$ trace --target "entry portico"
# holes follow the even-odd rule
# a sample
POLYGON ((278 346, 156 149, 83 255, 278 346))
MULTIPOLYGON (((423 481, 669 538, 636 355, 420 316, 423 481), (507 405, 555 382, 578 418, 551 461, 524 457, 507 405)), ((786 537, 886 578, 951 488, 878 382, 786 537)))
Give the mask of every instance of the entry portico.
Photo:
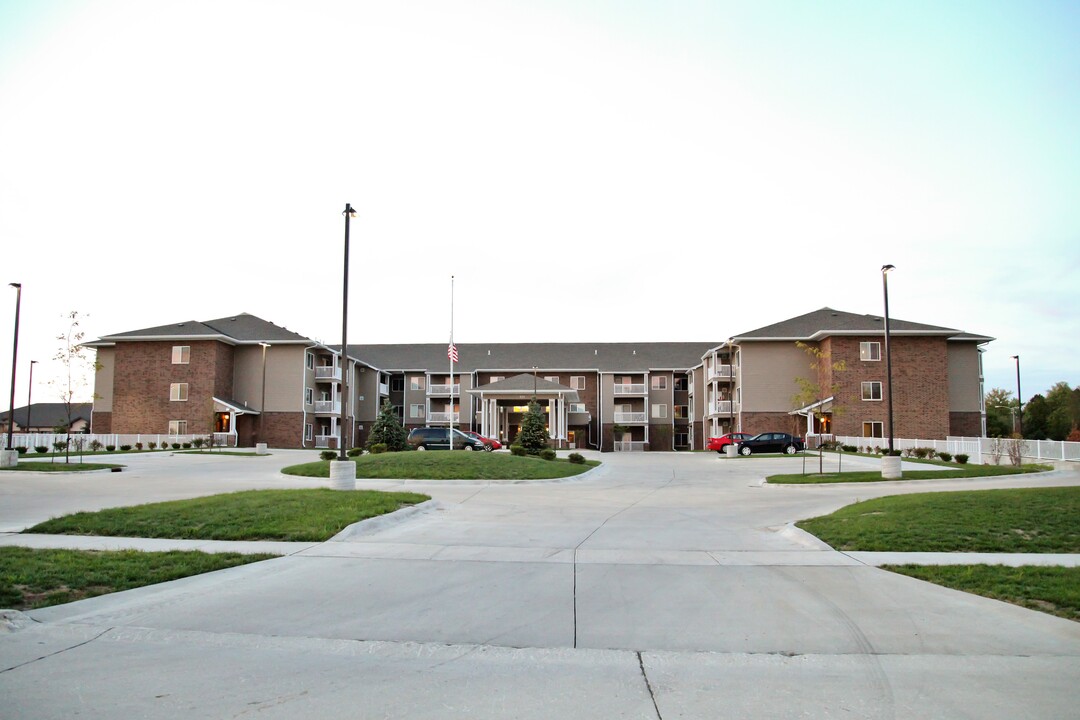
POLYGON ((468 390, 475 396, 479 412, 480 434, 486 437, 496 437, 502 440, 511 441, 516 437, 529 402, 534 399, 540 404, 545 415, 548 433, 556 448, 576 447, 578 433, 584 433, 586 437, 590 417, 576 390, 556 382, 549 381, 529 373, 522 373, 517 375, 468 390))

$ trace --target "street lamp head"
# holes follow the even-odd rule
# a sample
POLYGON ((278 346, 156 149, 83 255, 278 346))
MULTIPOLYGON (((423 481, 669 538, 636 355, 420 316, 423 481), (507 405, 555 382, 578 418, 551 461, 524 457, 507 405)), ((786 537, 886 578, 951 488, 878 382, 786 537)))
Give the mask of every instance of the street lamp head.
POLYGON ((1017 360, 1019 359, 1019 355, 1018 355, 1011 356, 1011 359, 1017 360))
POLYGON ((355 219, 357 216, 357 212, 352 207, 350 203, 346 203, 346 209, 341 213, 351 219, 355 219))
POLYGON ((9 286, 13 287, 17 289, 21 289, 21 283, 16 283, 12 282, 14 283, 9 283, 9 286))
POLYGON ((882 266, 881 271, 883 274, 893 270, 895 269, 895 266, 891 264, 887 264, 882 266))

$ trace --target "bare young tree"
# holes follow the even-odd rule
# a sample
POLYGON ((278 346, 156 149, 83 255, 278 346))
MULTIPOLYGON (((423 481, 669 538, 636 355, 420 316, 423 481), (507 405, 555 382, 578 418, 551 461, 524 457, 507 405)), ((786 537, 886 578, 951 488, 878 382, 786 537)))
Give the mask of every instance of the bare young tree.
POLYGON ((76 311, 71 311, 62 317, 69 323, 66 331, 56 336, 61 345, 53 359, 64 364, 65 373, 62 378, 51 383, 58 386, 61 400, 65 411, 65 462, 70 462, 70 433, 73 422, 75 399, 76 395, 87 386, 87 375, 99 368, 94 351, 80 344, 86 335, 80 328, 80 314, 76 311))
MULTIPOLYGON (((830 353, 823 351, 820 347, 797 341, 795 345, 810 357, 809 367, 817 374, 814 380, 801 377, 794 378, 799 390, 791 399, 795 410, 812 405, 816 405, 812 411, 814 417, 819 423, 831 415, 835 417, 843 412, 843 408, 834 400, 829 412, 825 412, 823 402, 830 397, 834 398, 841 386, 839 382, 829 382, 836 374, 846 370, 845 360, 833 361, 830 353)), ((823 449, 819 447, 819 474, 823 474, 823 449)))

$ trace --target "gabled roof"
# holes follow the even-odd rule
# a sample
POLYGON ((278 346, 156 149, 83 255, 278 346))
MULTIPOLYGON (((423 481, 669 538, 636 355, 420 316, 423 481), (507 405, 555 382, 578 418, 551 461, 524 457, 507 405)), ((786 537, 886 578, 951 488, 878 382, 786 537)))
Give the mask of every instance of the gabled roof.
POLYGON ((522 373, 515 376, 477 387, 468 392, 475 394, 499 394, 518 395, 527 394, 546 395, 562 394, 568 402, 578 402, 579 398, 576 390, 556 382, 552 382, 536 376, 531 373, 522 373))
MULTIPOLYGON (((818 340, 825 337, 839 335, 884 335, 884 320, 882 316, 854 314, 825 307, 812 312, 734 336, 732 342, 740 342, 760 340, 818 340)), ((890 317, 890 335, 939 336, 952 339, 960 339, 987 343, 994 338, 966 333, 955 329, 912 322, 890 317)))
MULTIPOLYGON (((455 365, 455 372, 494 371, 513 371, 530 372, 534 366, 550 371, 640 372, 664 370, 684 370, 700 364, 702 354, 706 349, 718 345, 716 341, 695 342, 589 343, 456 343, 460 360, 455 365)), ((383 371, 434 370, 444 367, 449 371, 447 344, 349 345, 349 355, 383 371)))
POLYGON ((313 344, 310 339, 247 313, 242 313, 208 321, 188 321, 108 335, 86 345, 92 347, 106 346, 125 341, 220 340, 229 344, 253 344, 261 342, 281 344, 313 344))
MULTIPOLYGON (((15 408, 14 413, 15 424, 21 427, 27 427, 27 410, 29 406, 29 420, 35 427, 54 426, 64 423, 67 419, 67 409, 64 403, 33 403, 32 405, 15 408)), ((80 420, 91 421, 92 403, 71 403, 71 423, 80 420)), ((5 411, 0 414, 0 421, 7 423, 9 411, 5 411)))

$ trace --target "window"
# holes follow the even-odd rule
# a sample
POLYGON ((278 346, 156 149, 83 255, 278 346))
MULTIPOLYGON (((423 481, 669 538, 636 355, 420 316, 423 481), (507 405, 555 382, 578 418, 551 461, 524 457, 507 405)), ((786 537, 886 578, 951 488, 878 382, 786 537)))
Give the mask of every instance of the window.
POLYGON ((183 420, 174 420, 169 422, 169 428, 168 435, 187 435, 187 421, 183 420))
POLYGON ((581 390, 585 389, 585 376, 571 376, 570 381, 570 387, 575 390, 581 390))
POLYGON ((490 383, 493 383, 501 381, 504 379, 504 376, 496 376, 492 375, 490 379, 490 383))
POLYGON ((172 364, 189 364, 190 356, 190 346, 172 346, 172 364))
POLYGON ((881 359, 880 342, 860 342, 860 359, 863 361, 880 361, 881 359))
POLYGON ((188 397, 188 383, 172 383, 170 386, 170 401, 187 401, 188 397))
POLYGON ((410 378, 410 390, 425 390, 425 376, 414 376, 410 378))
POLYGON ((544 379, 549 382, 555 383, 559 383, 560 381, 558 376, 545 376, 544 379))
POLYGON ((872 438, 883 438, 883 422, 877 421, 868 421, 863 423, 863 437, 872 438))
POLYGON ((882 383, 878 381, 861 382, 862 400, 867 401, 878 401, 882 400, 882 383))
POLYGON ((667 408, 666 404, 652 404, 652 417, 655 419, 662 419, 667 417, 667 408))
POLYGON ((304 431, 304 441, 312 441, 314 434, 314 428, 312 424, 308 423, 309 424, 305 424, 304 431))
POLYGON ((582 413, 587 412, 585 403, 568 403, 568 412, 573 413, 582 413))
POLYGON ((307 369, 314 369, 314 356, 312 352, 307 352, 306 355, 306 361, 305 359, 307 369))
POLYGON ((425 404, 410 404, 410 418, 421 418, 425 417, 425 404))
POLYGON ((390 382, 390 387, 391 391, 398 392, 404 391, 404 376, 392 376, 390 382))
POLYGON ((688 391, 688 380, 684 377, 679 378, 674 378, 674 391, 688 391))
POLYGON ((305 404, 309 405, 313 403, 313 388, 305 388, 305 404))
POLYGON ((652 389, 657 390, 665 390, 667 387, 667 377, 662 375, 658 376, 653 376, 651 379, 651 385, 652 389))
POLYGON ((674 417, 677 419, 687 419, 689 416, 689 407, 686 405, 675 405, 674 408, 674 417))

